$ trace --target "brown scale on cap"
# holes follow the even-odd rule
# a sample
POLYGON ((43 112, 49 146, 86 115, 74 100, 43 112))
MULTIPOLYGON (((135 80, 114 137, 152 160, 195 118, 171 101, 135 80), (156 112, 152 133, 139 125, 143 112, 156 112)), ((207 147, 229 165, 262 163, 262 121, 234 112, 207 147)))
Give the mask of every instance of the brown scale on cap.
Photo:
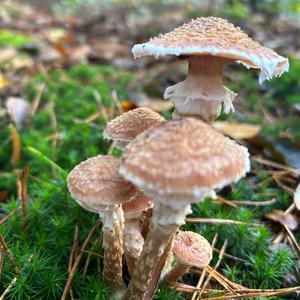
POLYGON ((132 184, 125 180, 118 174, 118 170, 120 163, 120 159, 112 156, 106 156, 98 155, 98 156, 90 158, 82 162, 73 169, 70 173, 67 180, 69 189, 71 194, 81 205, 90 207, 91 211, 93 207, 97 212, 97 207, 108 205, 119 204, 130 200, 137 192, 135 188, 132 184))
POLYGON ((202 121, 190 118, 187 118, 179 121, 169 121, 149 130, 138 136, 135 140, 128 148, 123 160, 120 170, 121 174, 140 188, 146 190, 156 190, 166 195, 175 195, 188 194, 197 198, 197 191, 202 188, 214 189, 222 187, 228 183, 237 180, 241 177, 248 171, 250 167, 248 150, 215 130, 202 121))
POLYGON ((237 94, 223 86, 222 81, 223 68, 225 64, 237 62, 242 64, 249 68, 257 68, 261 70, 259 79, 260 83, 266 79, 270 80, 274 76, 279 76, 289 68, 288 59, 279 55, 272 50, 262 46, 253 40, 239 28, 223 19, 214 17, 209 17, 205 18, 198 18, 170 32, 152 39, 147 43, 135 45, 132 50, 134 57, 139 57, 148 55, 152 55, 156 57, 168 55, 175 55, 187 60, 189 63, 189 70, 187 78, 185 80, 166 89, 164 98, 172 100, 176 109, 174 117, 195 116, 203 119, 209 122, 213 121, 220 113, 223 106, 225 114, 235 110, 232 103, 237 94))
POLYGON ((134 139, 138 134, 151 127, 157 125, 161 123, 166 120, 162 116, 148 108, 140 107, 142 108, 137 108, 129 111, 117 117, 109 122, 104 130, 104 134, 105 138, 116 141, 123 142, 127 143, 134 139))

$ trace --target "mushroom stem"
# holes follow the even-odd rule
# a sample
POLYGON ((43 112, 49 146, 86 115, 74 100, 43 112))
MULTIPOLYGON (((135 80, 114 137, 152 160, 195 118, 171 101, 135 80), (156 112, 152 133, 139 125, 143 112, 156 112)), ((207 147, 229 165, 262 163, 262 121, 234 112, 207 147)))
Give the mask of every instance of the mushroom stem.
POLYGON ((122 266, 123 244, 124 217, 123 211, 121 207, 116 205, 111 209, 104 211, 99 212, 100 217, 103 223, 103 246, 104 250, 103 271, 103 280, 117 292, 121 292, 124 291, 125 287, 122 276, 122 266))
POLYGON ((177 260, 176 263, 176 264, 169 272, 165 277, 164 280, 166 282, 171 281, 175 281, 175 282, 183 275, 189 271, 190 267, 191 266, 185 265, 187 264, 182 263, 177 260))
MULTIPOLYGON (((161 258, 164 253, 165 249, 175 234, 180 225, 184 224, 186 214, 190 212, 190 205, 184 205, 172 206, 156 201, 153 210, 153 216, 151 222, 151 226, 141 254, 138 261, 127 290, 123 298, 125 300, 141 300, 145 299, 153 273, 157 269, 157 265, 160 261, 161 258)), ((148 293, 147 297, 151 298, 153 296, 148 293)))
POLYGON ((139 218, 135 219, 125 219, 124 240, 124 254, 126 261, 129 273, 132 274, 136 266, 139 257, 142 251, 144 243, 144 239, 141 233, 141 227, 139 218))
POLYGON ((208 121, 214 120, 220 113, 223 105, 225 114, 234 110, 232 102, 237 95, 222 85, 223 66, 230 60, 214 56, 208 55, 206 56, 190 56, 186 59, 189 61, 189 71, 186 79, 179 83, 169 87, 165 90, 164 98, 172 100, 176 109, 175 114, 176 117, 185 116, 197 116, 208 121))

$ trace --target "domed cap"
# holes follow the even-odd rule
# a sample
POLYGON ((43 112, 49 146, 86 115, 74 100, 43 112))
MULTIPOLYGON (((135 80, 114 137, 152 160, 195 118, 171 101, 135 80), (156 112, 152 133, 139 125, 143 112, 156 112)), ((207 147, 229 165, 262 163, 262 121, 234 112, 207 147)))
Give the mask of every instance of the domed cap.
POLYGON ((142 213, 148 209, 153 207, 153 200, 146 196, 141 192, 139 191, 129 202, 123 203, 122 207, 124 212, 125 218, 129 219, 139 217, 142 213))
POLYGON ((94 212, 98 212, 100 208, 109 205, 120 204, 129 201, 137 192, 134 186, 130 183, 126 181, 118 174, 118 170, 120 163, 120 159, 112 156, 104 156, 98 155, 98 156, 90 158, 82 162, 73 169, 69 174, 67 180, 68 188, 72 196, 80 205, 89 210, 94 212))
POLYGON ((199 267, 199 268, 208 266, 212 258, 212 248, 208 241, 203 237, 199 234, 189 231, 179 231, 175 238, 172 250, 177 260, 182 263, 186 265, 199 267))
POLYGON ((107 139, 121 141, 129 142, 135 138, 138 134, 153 126, 161 123, 166 120, 162 116, 148 108, 140 107, 142 108, 137 108, 129 111, 117 117, 109 122, 106 127, 104 131, 104 137, 107 139))
POLYGON ((262 46, 258 43, 254 41, 238 27, 221 18, 213 17, 202 17, 193 20, 189 23, 185 24, 166 34, 158 36, 143 44, 138 44, 133 47, 132 51, 135 58, 143 56, 152 55, 156 57, 167 55, 212 55, 227 58, 243 64, 248 68, 259 68, 261 71, 259 80, 262 82, 266 79, 270 79, 274 76, 279 76, 289 68, 288 59, 279 55, 272 50, 262 46))
POLYGON ((153 196, 157 195, 167 196, 165 195, 175 196, 179 195, 190 196, 194 199, 199 199, 203 197, 203 189, 213 189, 220 188, 243 177, 250 168, 249 154, 247 149, 221 134, 202 121, 190 118, 186 118, 179 121, 169 121, 148 130, 138 136, 129 146, 123 158, 119 171, 124 177, 138 187, 148 195, 153 196))

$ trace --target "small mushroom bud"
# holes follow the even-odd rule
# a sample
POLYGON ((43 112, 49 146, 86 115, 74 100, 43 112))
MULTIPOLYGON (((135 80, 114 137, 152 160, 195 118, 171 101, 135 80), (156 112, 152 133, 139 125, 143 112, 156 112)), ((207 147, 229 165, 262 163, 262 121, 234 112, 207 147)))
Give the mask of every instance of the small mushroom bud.
POLYGON ((69 190, 73 198, 84 208, 92 212, 98 213, 103 224, 103 237, 104 257, 103 278, 114 289, 116 293, 124 291, 125 287, 122 276, 123 235, 124 223, 124 216, 121 204, 130 200, 137 192, 134 186, 130 183, 124 180, 118 173, 118 168, 120 164, 120 159, 110 156, 104 156, 98 155, 98 156, 90 158, 76 166, 69 174, 67 180, 69 190))
POLYGON ((190 267, 195 266, 199 268, 207 267, 212 257, 212 249, 208 241, 203 237, 199 234, 194 232, 188 231, 179 231, 175 237, 173 246, 172 251, 173 251, 176 263, 175 265, 169 272, 164 279, 164 281, 176 281, 183 275, 189 271, 190 267))

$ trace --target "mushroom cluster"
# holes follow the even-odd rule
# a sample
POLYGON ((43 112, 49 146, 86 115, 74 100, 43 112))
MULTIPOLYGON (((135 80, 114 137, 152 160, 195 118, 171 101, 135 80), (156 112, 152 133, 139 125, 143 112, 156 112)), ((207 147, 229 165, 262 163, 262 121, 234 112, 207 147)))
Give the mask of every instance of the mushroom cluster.
POLYGON ((271 50, 261 46, 252 40, 238 28, 222 19, 210 17, 197 19, 167 34, 151 40, 147 43, 134 46, 133 53, 135 57, 147 55, 176 55, 189 62, 189 73, 185 81, 168 88, 165 93, 165 98, 173 101, 175 108, 173 115, 174 120, 167 121, 157 113, 147 108, 138 108, 123 114, 108 123, 104 131, 105 138, 113 141, 115 146, 123 152, 122 158, 98 155, 81 163, 72 170, 68 177, 68 188, 73 198, 83 207, 89 211, 98 213, 102 221, 104 257, 103 268, 103 278, 114 290, 114 299, 134 300, 151 299, 159 282, 176 281, 193 266, 200 268, 207 267, 212 257, 212 249, 208 241, 197 233, 178 230, 185 222, 186 216, 191 213, 191 204, 202 202, 205 197, 215 197, 215 191, 239 180, 250 170, 249 152, 246 148, 213 129, 207 122, 211 122, 219 115, 222 107, 226 113, 234 109, 232 104, 235 94, 222 85, 222 70, 224 65, 233 61, 261 70, 260 81, 277 76, 288 69, 288 61, 271 50), (124 284, 122 270, 123 255, 131 278, 127 288, 124 284))

